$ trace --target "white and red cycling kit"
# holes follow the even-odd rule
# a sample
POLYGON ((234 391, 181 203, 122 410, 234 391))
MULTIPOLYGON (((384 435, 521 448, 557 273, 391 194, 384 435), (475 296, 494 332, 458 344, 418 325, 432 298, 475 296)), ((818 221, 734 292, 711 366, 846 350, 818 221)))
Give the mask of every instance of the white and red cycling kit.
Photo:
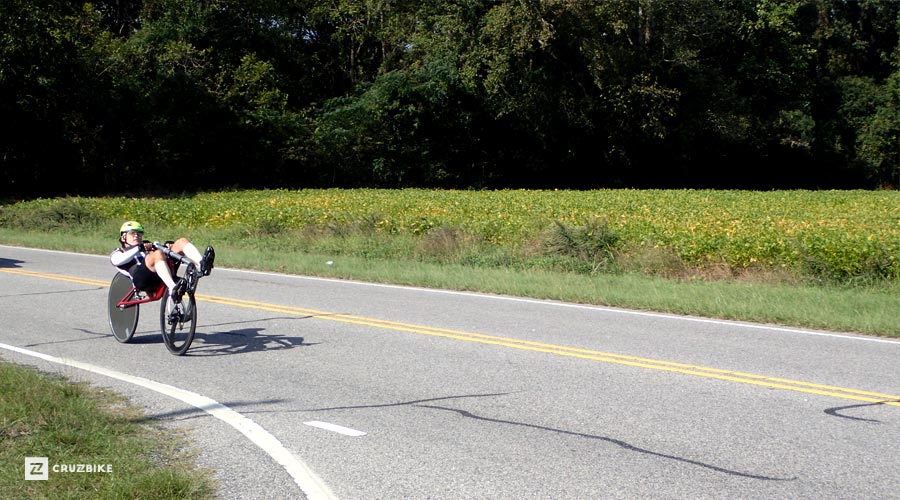
POLYGON ((122 273, 130 278, 137 289, 142 290, 151 290, 157 287, 162 281, 158 275, 151 269, 147 268, 144 261, 147 255, 142 244, 128 247, 115 249, 110 255, 110 262, 122 273))

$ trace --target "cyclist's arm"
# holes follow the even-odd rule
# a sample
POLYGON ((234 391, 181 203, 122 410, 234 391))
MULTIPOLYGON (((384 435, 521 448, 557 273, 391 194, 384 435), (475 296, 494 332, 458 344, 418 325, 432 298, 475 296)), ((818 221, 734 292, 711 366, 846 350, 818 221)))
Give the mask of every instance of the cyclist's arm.
POLYGON ((125 249, 115 249, 110 255, 110 262, 117 267, 121 267, 135 259, 141 250, 140 246, 136 245, 125 249))

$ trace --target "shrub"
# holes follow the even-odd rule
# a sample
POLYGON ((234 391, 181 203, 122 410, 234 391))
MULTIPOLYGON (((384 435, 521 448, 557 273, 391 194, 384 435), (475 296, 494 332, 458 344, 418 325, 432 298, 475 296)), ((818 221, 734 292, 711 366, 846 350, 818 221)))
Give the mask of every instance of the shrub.
POLYGON ((39 231, 80 226, 95 226, 105 221, 93 207, 89 207, 82 199, 63 198, 54 200, 39 200, 39 204, 33 208, 26 205, 15 205, 0 207, 0 226, 39 231))
POLYGON ((592 269, 609 268, 615 261, 615 249, 621 238, 615 232, 611 230, 607 222, 595 219, 582 226, 571 225, 556 221, 544 237, 543 247, 547 255, 559 255, 569 257, 592 264, 592 269))

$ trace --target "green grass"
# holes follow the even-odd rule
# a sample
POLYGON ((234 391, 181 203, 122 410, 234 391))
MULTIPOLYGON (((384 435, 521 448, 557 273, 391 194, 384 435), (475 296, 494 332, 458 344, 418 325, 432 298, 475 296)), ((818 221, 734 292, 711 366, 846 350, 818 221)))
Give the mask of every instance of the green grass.
POLYGON ((656 191, 612 190, 584 191, 359 190, 256 190, 203 193, 167 198, 71 198, 34 200, 0 206, 0 243, 107 255, 115 245, 116 231, 122 220, 138 219, 148 228, 147 239, 165 240, 187 235, 201 247, 209 242, 217 247, 219 266, 493 293, 841 331, 900 337, 900 324, 893 315, 900 305, 900 214, 896 193, 859 191, 797 191, 761 192, 690 190, 656 191))
MULTIPOLYGON (((863 286, 838 285, 768 274, 730 276, 724 279, 685 275, 676 279, 638 272, 603 270, 596 272, 578 268, 580 260, 561 256, 554 262, 533 264, 524 259, 512 257, 489 246, 436 244, 436 249, 425 252, 422 238, 355 231, 315 233, 291 231, 251 238, 243 237, 233 228, 215 229, 194 229, 189 236, 201 246, 211 242, 217 249, 217 265, 228 267, 446 289, 474 291, 683 314, 894 337, 900 337, 900 325, 894 312, 900 309, 900 296, 897 284, 886 282, 863 286)), ((115 244, 115 228, 110 238, 109 224, 83 227, 76 231, 33 232, 0 228, 0 243, 100 254, 107 254, 115 244)), ((158 227, 149 230, 163 239, 186 233, 184 228, 158 227)))
POLYGON ((485 292, 587 304, 612 306, 699 316, 900 337, 900 329, 894 313, 900 305, 900 299, 894 288, 816 286, 757 283, 734 281, 672 280, 633 273, 588 275, 552 272, 537 269, 525 270, 485 268, 451 264, 436 264, 407 260, 377 260, 344 256, 300 254, 296 255, 225 248, 226 261, 237 267, 436 288, 485 292), (334 267, 325 265, 326 260, 333 260, 334 267))
POLYGON ((125 404, 123 398, 112 393, 0 361, 0 490, 4 499, 140 499, 209 499, 214 497, 214 486, 209 472, 196 469, 179 447, 184 444, 184 436, 170 430, 159 430, 146 425, 146 418, 136 409, 125 404), (45 481, 25 481, 24 457, 47 457, 51 468, 56 464, 111 464, 111 472, 67 473, 49 471, 49 479, 45 481))

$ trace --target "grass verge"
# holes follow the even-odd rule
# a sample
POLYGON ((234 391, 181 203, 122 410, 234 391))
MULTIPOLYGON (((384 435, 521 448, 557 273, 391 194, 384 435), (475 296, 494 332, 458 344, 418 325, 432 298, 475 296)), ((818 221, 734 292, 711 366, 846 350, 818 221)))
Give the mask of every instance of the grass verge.
MULTIPOLYGON (((870 286, 853 286, 785 280, 757 281, 740 278, 722 279, 667 279, 638 272, 620 272, 578 273, 531 267, 485 248, 481 254, 461 249, 462 257, 438 261, 415 257, 416 241, 383 241, 384 235, 320 235, 315 239, 293 232, 254 238, 236 236, 233 230, 200 229, 190 235, 199 245, 214 244, 217 250, 217 266, 447 289, 473 291, 727 319, 875 335, 900 338, 900 326, 894 313, 900 306, 898 285, 886 282, 870 286)), ((42 233, 0 228, 0 243, 106 255, 113 248, 114 239, 105 225, 66 232, 42 233)), ((185 234, 186 230, 177 228, 154 228, 153 233, 173 236, 185 234)))
POLYGON ((116 394, 5 362, 0 362, 0 489, 4 499, 133 499, 155 500, 214 498, 213 482, 208 472, 197 469, 180 449, 184 437, 169 430, 159 430, 143 424, 145 417, 116 394), (25 480, 25 457, 48 457, 47 480, 25 480), (77 464, 91 465, 96 472, 62 472, 62 468, 77 464))

